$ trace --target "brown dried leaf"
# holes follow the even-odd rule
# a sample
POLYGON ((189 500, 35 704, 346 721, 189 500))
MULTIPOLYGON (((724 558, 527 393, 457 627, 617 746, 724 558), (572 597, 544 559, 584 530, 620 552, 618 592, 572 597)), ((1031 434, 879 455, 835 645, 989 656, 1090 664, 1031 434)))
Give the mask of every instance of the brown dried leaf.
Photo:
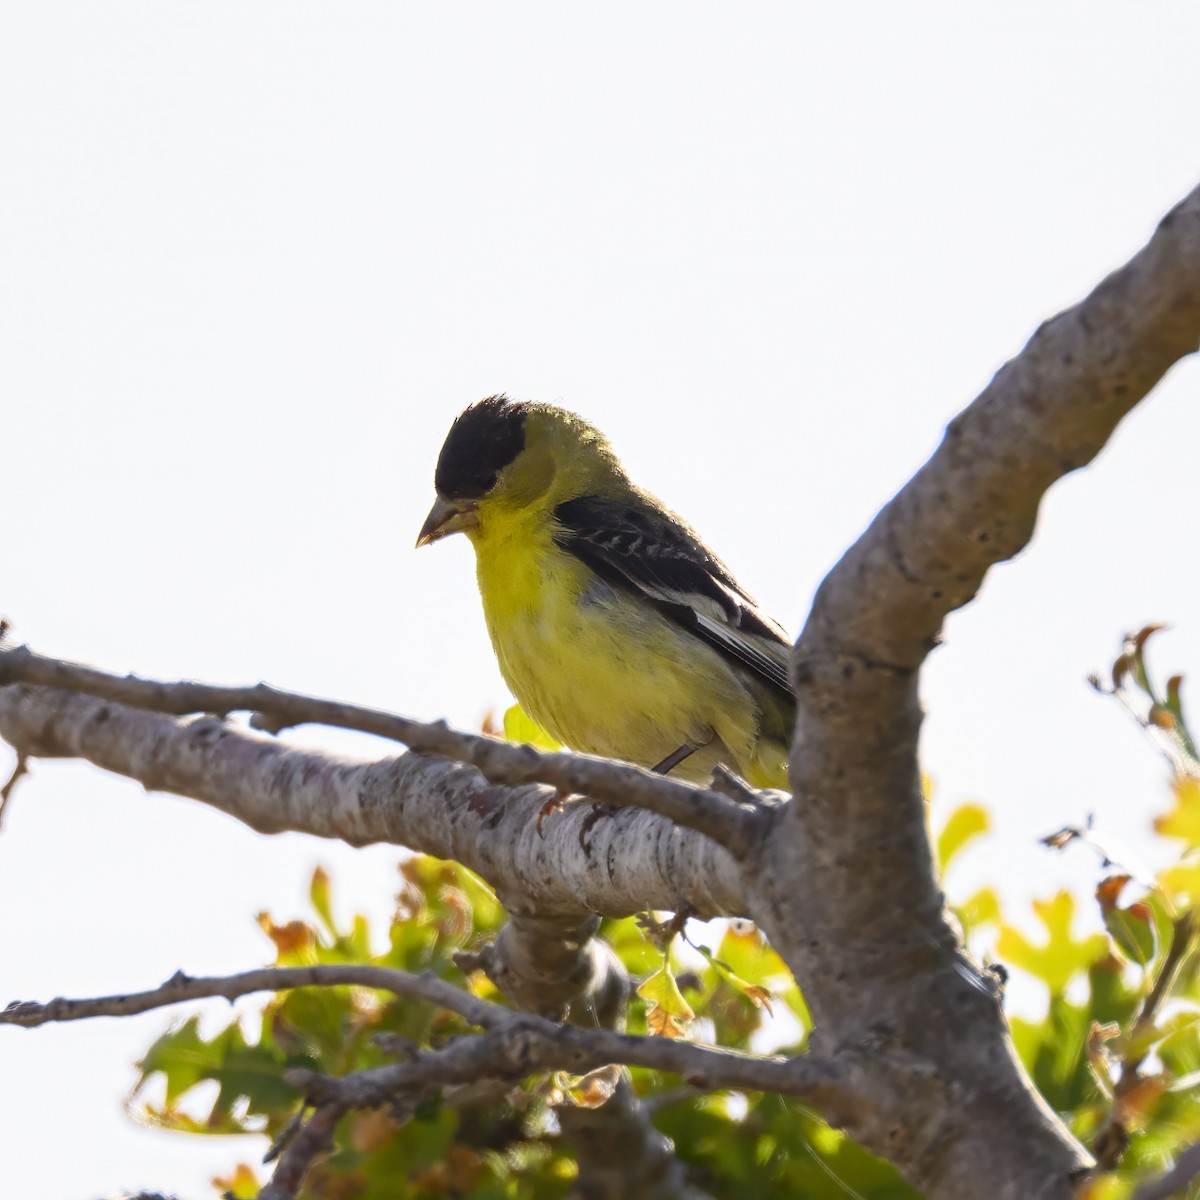
POLYGON ((315 934, 311 927, 299 920, 294 920, 282 925, 276 925, 267 912, 260 912, 256 918, 260 927, 264 931, 274 944, 280 959, 299 957, 311 949, 315 943, 315 934))
POLYGON ((1170 1081, 1164 1074, 1155 1074, 1142 1079, 1118 1098, 1114 1106, 1113 1119, 1126 1128, 1141 1130, 1156 1107, 1159 1099, 1168 1089, 1170 1081))
POLYGON ((484 1159, 476 1150, 460 1143, 453 1143, 447 1148, 446 1155, 447 1179, 451 1189, 451 1194, 465 1196, 473 1190, 484 1169, 484 1159))
POLYGON ((368 1153, 378 1150, 390 1140, 399 1128, 399 1123, 381 1108, 370 1111, 356 1114, 351 1122, 350 1135, 351 1145, 357 1150, 368 1153))
POLYGON ((648 1030, 655 1035, 675 1039, 681 1039, 686 1038, 686 1031, 665 1009, 658 1005, 654 1005, 648 1010, 646 1017, 648 1030))
POLYGON ((1103 879, 1096 889, 1096 896, 1103 914, 1107 915, 1116 908, 1121 892, 1132 877, 1127 874, 1114 874, 1103 879))
POLYGON ((621 1078, 621 1066, 610 1064, 587 1073, 574 1082, 567 1090, 567 1097, 574 1106, 589 1109, 599 1108, 611 1098, 621 1078))

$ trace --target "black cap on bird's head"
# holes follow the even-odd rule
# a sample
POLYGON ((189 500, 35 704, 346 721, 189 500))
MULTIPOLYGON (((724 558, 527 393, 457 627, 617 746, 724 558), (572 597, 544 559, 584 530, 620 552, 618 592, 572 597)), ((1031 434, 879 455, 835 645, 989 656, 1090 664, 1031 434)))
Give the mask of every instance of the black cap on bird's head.
POLYGON ((585 493, 599 481, 623 478, 624 473, 609 444, 600 432, 574 413, 554 405, 512 400, 503 395, 493 395, 467 408, 455 420, 443 444, 435 472, 437 498, 421 530, 416 545, 423 546, 460 531, 478 537, 487 512, 499 505, 512 509, 538 504, 551 506, 585 493))
POLYGON ((502 470, 514 461, 525 445, 526 403, 510 400, 503 394, 491 396, 469 407, 454 421, 441 450, 435 473, 435 487, 439 495, 447 499, 480 499, 490 491, 502 470))
POLYGON ((437 498, 419 534, 417 546, 427 545, 455 532, 468 532, 477 526, 476 502, 486 496, 494 487, 501 472, 513 462, 525 447, 527 405, 500 394, 491 396, 469 407, 454 421, 441 450, 435 472, 437 498))

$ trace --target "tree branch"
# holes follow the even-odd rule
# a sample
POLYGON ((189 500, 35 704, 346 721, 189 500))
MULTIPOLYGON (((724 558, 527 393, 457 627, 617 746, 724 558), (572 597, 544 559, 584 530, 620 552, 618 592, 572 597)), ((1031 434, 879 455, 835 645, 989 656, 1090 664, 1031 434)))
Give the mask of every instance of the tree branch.
POLYGON ((791 1058, 756 1056, 684 1041, 564 1025, 473 997, 443 980, 390 968, 335 964, 292 968, 264 968, 223 977, 193 978, 180 973, 150 991, 87 999, 55 999, 45 1004, 18 1000, 0 1011, 0 1023, 31 1028, 50 1022, 138 1014, 189 1000, 218 996, 232 1000, 248 993, 311 986, 357 985, 388 991, 400 997, 425 1001, 457 1013, 486 1033, 457 1038, 439 1051, 421 1053, 416 1059, 335 1078, 299 1071, 289 1075, 315 1105, 336 1104, 356 1108, 378 1107, 417 1084, 469 1083, 488 1076, 521 1078, 542 1070, 565 1070, 579 1074, 614 1062, 676 1074, 698 1087, 760 1090, 801 1097, 820 1104, 825 1096, 844 1102, 859 1071, 851 1055, 839 1063, 810 1056, 791 1058))
MULTIPOLYGON (((600 920, 540 916, 513 912, 495 940, 475 955, 456 955, 458 966, 481 968, 504 993, 526 1011, 590 1028, 623 1029, 630 983, 627 971, 608 945, 594 936, 600 920)), ((557 1111, 560 1128, 573 1147, 580 1172, 576 1189, 581 1200, 711 1200, 689 1183, 687 1171, 668 1141, 657 1130, 624 1071, 618 1072, 607 1100, 595 1106, 562 1105, 557 1111)))
POLYGON ((473 1025, 487 1029, 512 1018, 512 1011, 482 1000, 430 974, 417 975, 398 969, 361 964, 325 964, 297 967, 267 967, 227 976, 191 977, 179 971, 159 987, 142 992, 83 999, 56 998, 48 1002, 16 1001, 0 1011, 0 1024, 32 1028, 47 1024, 106 1016, 121 1017, 136 1015, 187 1001, 217 997, 232 1001, 245 995, 263 991, 280 991, 309 986, 355 985, 390 992, 399 997, 428 1002, 458 1014, 473 1025))
MULTIPOLYGON (((448 749, 489 765, 493 780, 545 778, 579 787, 596 781, 599 793, 613 800, 625 794, 617 788, 625 772, 620 764, 570 755, 550 755, 399 718, 385 713, 280 693, 269 688, 233 689, 116 678, 79 665, 43 658, 23 649, 0 654, 0 679, 13 676, 74 685, 86 691, 184 714, 195 709, 256 710, 252 723, 276 728, 305 718, 400 737, 424 747, 448 749)), ((623 1010, 627 988, 624 972, 603 945, 590 939, 598 918, 528 912, 517 911, 494 944, 483 949, 476 964, 489 972, 509 995, 531 1011, 564 1014, 568 1005, 587 1008, 587 1021, 610 1025, 623 1010)), ((581 1196, 670 1196, 700 1200, 664 1139, 652 1127, 627 1081, 621 1081, 606 1105, 584 1111, 568 1131, 579 1151, 581 1196), (616 1157, 603 1148, 618 1137, 625 1151, 616 1157), (641 1185, 642 1176, 653 1177, 648 1193, 641 1185)), ((647 788, 649 806, 687 817, 709 833, 745 845, 769 811, 743 802, 743 795, 722 778, 719 792, 710 792, 632 768, 624 787, 647 788)), ((315 1115, 302 1127, 312 1135, 289 1147, 288 1162, 309 1161, 326 1144, 315 1115)), ((577 836, 581 851, 587 852, 587 817, 577 836)), ((288 1176, 281 1161, 276 1182, 288 1176)), ((111 711, 103 720, 107 732, 111 727, 111 711)))
POLYGON ((1015 555, 1029 540, 1042 494, 1054 481, 1091 460, 1123 417, 1178 359, 1200 348, 1200 187, 1164 219, 1146 247, 1075 307, 1046 322, 948 429, 941 447, 855 542, 821 585, 792 659, 799 715, 790 762, 792 787, 805 803, 787 805, 755 875, 751 911, 798 977, 823 1038, 856 1040, 878 1027, 933 1065, 943 1084, 927 1106, 912 1103, 893 1113, 880 1109, 850 1132, 898 1165, 917 1189, 934 1200, 1065 1199, 1089 1158, 1034 1094, 1018 1065, 991 987, 963 956, 936 880, 926 828, 917 752, 921 717, 917 676, 947 614, 972 599, 990 565, 1015 555), (793 900, 797 879, 805 882, 803 921, 793 900))
POLYGON ((548 752, 486 736, 461 733, 441 722, 423 723, 381 710, 281 691, 263 683, 247 687, 214 686, 188 681, 164 682, 110 674, 79 664, 42 656, 23 646, 0 650, 0 686, 22 682, 115 701, 123 705, 171 715, 253 713, 252 726, 273 733, 311 722, 364 732, 405 744, 417 752, 434 754, 476 766, 490 782, 514 787, 534 783, 548 784, 564 795, 579 794, 604 802, 658 813, 679 825, 702 832, 737 855, 743 854, 758 840, 763 822, 756 807, 732 800, 727 792, 706 789, 628 764, 569 752, 548 752))
POLYGON ((476 952, 461 952, 454 957, 461 970, 482 970, 511 1001, 521 1009, 555 1020, 577 1019, 577 1023, 612 1027, 623 1017, 628 988, 628 975, 604 942, 593 936, 600 925, 599 918, 514 912, 493 941, 476 952))
POLYGON ((332 1147, 335 1128, 345 1109, 338 1105, 330 1104, 320 1107, 300 1125, 279 1154, 271 1181, 258 1193, 258 1200, 293 1200, 299 1193, 312 1161, 332 1147))
MULTIPOLYGON (((655 814, 629 807, 592 824, 590 803, 570 803, 536 829, 536 817, 551 793, 543 787, 512 789, 490 784, 476 769, 430 755, 411 753, 364 764, 295 748, 214 717, 180 719, 55 690, 16 685, 0 688, 0 736, 29 757, 77 757, 135 780, 147 788, 174 792, 210 804, 262 832, 301 831, 360 845, 376 842, 402 845, 463 863, 488 880, 507 907, 549 914, 628 915, 651 908, 674 909, 685 904, 699 916, 745 915, 744 888, 736 860, 704 834, 682 829, 655 814)), ((495 744, 496 749, 522 754, 529 748, 495 744)), ((661 779, 675 789, 689 785, 661 779)))
POLYGON ((518 1080, 533 1074, 560 1070, 580 1075, 615 1062, 680 1075, 690 1084, 706 1089, 723 1088, 763 1091, 798 1097, 823 1105, 860 1101, 848 1084, 854 1073, 839 1063, 803 1056, 793 1058, 757 1057, 680 1040, 561 1025, 527 1014, 520 1014, 484 1033, 458 1038, 436 1051, 425 1053, 413 1061, 388 1065, 334 1078, 299 1069, 286 1073, 286 1081, 304 1090, 309 1102, 359 1108, 379 1107, 417 1085, 464 1083, 488 1077, 518 1080))
MULTIPOLYGON (((620 1062, 678 1074, 696 1087, 767 1090, 837 1107, 861 1104, 857 1090, 869 1080, 870 1066, 849 1053, 838 1063, 808 1058, 759 1057, 656 1037, 642 1037, 565 1025, 531 1014, 520 1014, 472 996, 435 977, 379 967, 331 964, 296 968, 267 968, 224 977, 192 978, 180 973, 151 991, 90 999, 57 999, 45 1004, 16 1001, 0 1013, 0 1023, 31 1027, 51 1022, 137 1014, 188 1000, 217 996, 233 999, 252 992, 310 986, 356 985, 389 991, 398 996, 430 1002, 458 1013, 486 1031, 481 1035, 459 1037, 437 1051, 419 1051, 410 1061, 335 1078, 304 1071, 286 1072, 285 1079, 304 1093, 305 1103, 316 1109, 308 1119, 297 1121, 272 1151, 278 1163, 264 1197, 287 1200, 298 1194, 311 1163, 330 1147, 334 1127, 346 1110, 387 1106, 404 1110, 433 1092, 489 1080, 516 1081, 535 1073, 563 1070, 581 1074, 620 1062)), ((652 1131, 631 1092, 599 1126, 581 1126, 583 1133, 625 1134, 624 1153, 633 1154, 656 1177, 633 1195, 664 1195, 703 1200, 678 1168, 671 1173, 669 1147, 649 1136, 652 1131)))
MULTIPOLYGON (((442 1082, 553 1066, 581 1072, 610 1061, 680 1072, 691 1081, 804 1095, 870 1148, 892 1160, 929 1200, 1068 1200, 1091 1161, 1027 1083, 1007 1036, 996 983, 966 959, 935 879, 920 787, 918 675, 948 613, 972 599, 990 566, 1016 554, 1030 539, 1041 497, 1054 480, 1092 460, 1122 418, 1178 359, 1200 347, 1200 193, 1198 188, 1164 219, 1146 247, 1078 305, 1049 321, 950 426, 940 448, 855 543, 822 584, 793 656, 798 716, 790 767, 797 803, 758 810, 716 793, 577 756, 550 756, 411 722, 374 712, 255 689, 209 689, 72 673, 72 688, 183 711, 247 707, 268 713, 270 728, 316 719, 400 737, 415 748, 467 758, 485 773, 417 753, 364 766, 290 749, 208 717, 183 721, 104 700, 19 686, 0 688, 0 731, 22 754, 78 756, 146 783, 199 798, 264 831, 300 829, 357 843, 380 840, 410 845, 466 863, 492 881, 508 908, 543 914, 621 913, 686 904, 699 915, 745 912, 761 924, 803 987, 818 1026, 809 1041, 817 1055, 786 1062, 518 1016, 429 1056, 339 1080, 303 1079, 317 1105, 373 1103, 421 1082, 432 1057, 442 1082), (598 825, 586 846, 587 823, 575 804, 553 819, 543 842, 533 825, 547 792, 505 790, 498 782, 546 781, 559 790, 635 801, 655 813, 625 811, 598 825)), ((53 681, 63 664, 0 650, 0 678, 53 681)))

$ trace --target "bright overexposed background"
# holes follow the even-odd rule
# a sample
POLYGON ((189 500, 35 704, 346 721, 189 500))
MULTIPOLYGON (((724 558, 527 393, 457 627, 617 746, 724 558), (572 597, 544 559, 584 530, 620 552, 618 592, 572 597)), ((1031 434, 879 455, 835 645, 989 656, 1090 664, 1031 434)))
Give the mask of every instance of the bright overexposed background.
MULTIPOLYGON (((944 426, 1047 315, 1072 302, 1144 242, 1158 218, 1196 182, 1200 92, 1194 3, 667 4, 91 3, 6 4, 0 25, 0 609, 35 649, 126 673, 274 684, 473 727, 507 701, 483 628, 465 539, 414 553, 440 439, 462 406, 493 391, 567 404, 602 427, 637 478, 684 514, 793 633, 823 573, 936 445, 944 426)), ((968 797, 992 807, 998 831, 961 866, 960 891, 993 879, 1014 899, 1093 881, 1087 854, 1051 856, 1035 838, 1086 813, 1148 854, 1147 823, 1165 801, 1163 768, 1129 721, 1083 683, 1114 657, 1122 631, 1156 617, 1176 624, 1159 651, 1162 665, 1200 673, 1200 612, 1190 534, 1200 369, 1185 363, 1124 426, 1096 465, 1052 491, 1031 550, 992 574, 978 603, 953 618, 927 673, 925 750, 939 814, 968 797)), ((396 851, 256 835, 222 815, 77 765, 40 763, 16 795, 0 839, 0 1001, 151 987, 175 971, 225 972, 261 964, 271 954, 252 914, 299 915, 312 865, 330 866, 344 912, 390 913, 396 851)), ((0 1192, 24 1200, 82 1200, 140 1186, 204 1197, 214 1172, 263 1148, 140 1130, 122 1111, 134 1061, 170 1018, 160 1012, 132 1020, 0 1032, 0 1192)), ((380 744, 307 734, 308 740, 373 755, 380 744)))

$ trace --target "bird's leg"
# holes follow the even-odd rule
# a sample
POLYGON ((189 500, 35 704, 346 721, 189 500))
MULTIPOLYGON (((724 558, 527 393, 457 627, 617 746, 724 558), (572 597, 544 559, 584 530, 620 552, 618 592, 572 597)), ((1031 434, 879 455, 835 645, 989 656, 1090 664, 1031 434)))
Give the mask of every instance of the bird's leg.
POLYGON ((665 775, 701 747, 685 742, 679 747, 651 768, 652 772, 665 775))
MULTIPOLYGON (((685 742, 650 769, 653 773, 665 775, 698 750, 708 745, 716 734, 710 733, 709 737, 703 742, 696 744, 685 742)), ((593 802, 592 810, 585 819, 580 829, 579 840, 580 846, 587 850, 586 837, 601 818, 614 815, 619 807, 609 804, 593 802)))
POLYGON ((708 735, 703 741, 695 743, 685 742, 651 769, 655 773, 666 775, 677 766, 697 751, 705 748, 711 744, 716 735, 714 730, 710 728, 708 735))

